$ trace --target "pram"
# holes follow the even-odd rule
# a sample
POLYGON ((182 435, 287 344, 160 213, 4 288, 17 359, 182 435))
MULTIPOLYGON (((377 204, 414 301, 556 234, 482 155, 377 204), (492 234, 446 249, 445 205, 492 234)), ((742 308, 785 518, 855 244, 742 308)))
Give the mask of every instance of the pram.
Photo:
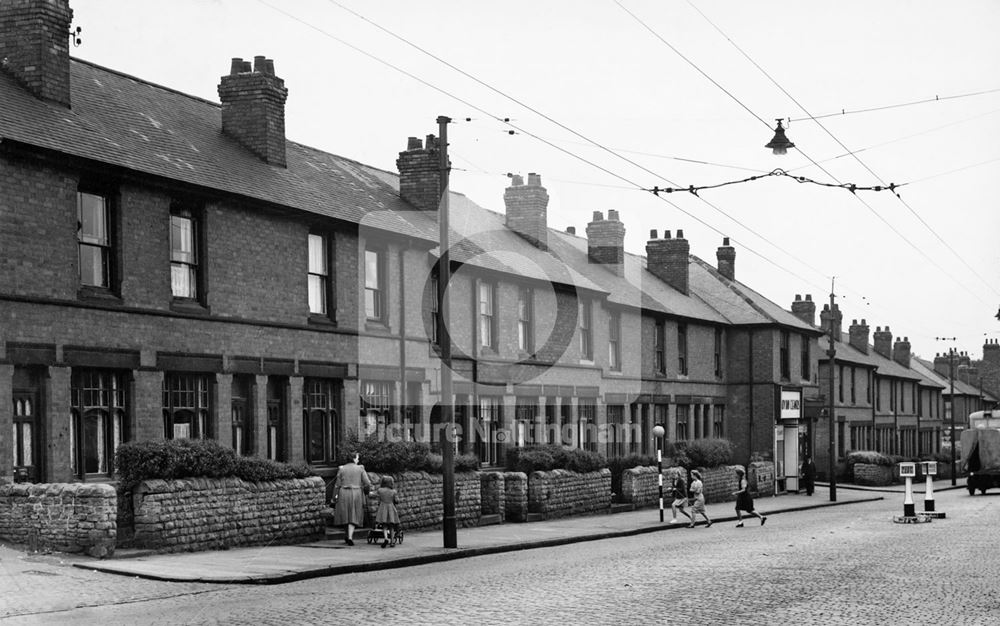
POLYGON ((403 543, 404 537, 404 533, 401 524, 390 524, 374 523, 373 530, 369 531, 367 540, 369 544, 373 544, 383 540, 383 529, 387 530, 387 535, 391 546, 403 543))

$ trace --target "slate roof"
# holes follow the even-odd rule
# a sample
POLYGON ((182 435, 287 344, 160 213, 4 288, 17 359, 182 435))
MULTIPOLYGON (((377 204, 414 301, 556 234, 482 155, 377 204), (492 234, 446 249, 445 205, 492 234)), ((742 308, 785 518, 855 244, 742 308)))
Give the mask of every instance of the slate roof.
MULTIPOLYGON (((9 141, 316 215, 390 232, 403 233, 433 245, 437 240, 437 213, 417 210, 399 197, 398 175, 291 141, 286 141, 286 168, 269 165, 222 131, 221 105, 77 59, 70 59, 72 109, 37 99, 11 76, 0 71, 0 141, 9 141)), ((586 239, 549 228, 549 251, 540 250, 504 226, 504 216, 476 205, 463 195, 451 193, 451 226, 457 232, 452 251, 454 260, 488 269, 547 282, 561 282, 608 296, 609 301, 693 319, 730 324, 778 324, 803 330, 815 330, 742 283, 727 280, 701 259, 690 256, 689 295, 682 294, 648 272, 644 256, 625 254, 625 281, 601 265, 589 263, 586 239)))
POLYGON ((269 165, 221 131, 221 106, 80 60, 70 59, 72 109, 37 99, 6 72, 0 72, 0 139, 14 141, 160 177, 209 188, 349 222, 361 222, 393 232, 405 232, 417 238, 436 240, 436 223, 411 207, 368 166, 290 141, 287 142, 287 168, 269 165))
MULTIPOLYGON (((917 361, 924 371, 944 388, 944 393, 950 396, 951 390, 951 380, 935 371, 933 363, 919 358, 913 358, 917 361)), ((978 397, 981 395, 985 398, 995 400, 994 396, 985 390, 981 392, 979 388, 965 382, 956 377, 954 380, 954 385, 955 395, 964 395, 978 397)))

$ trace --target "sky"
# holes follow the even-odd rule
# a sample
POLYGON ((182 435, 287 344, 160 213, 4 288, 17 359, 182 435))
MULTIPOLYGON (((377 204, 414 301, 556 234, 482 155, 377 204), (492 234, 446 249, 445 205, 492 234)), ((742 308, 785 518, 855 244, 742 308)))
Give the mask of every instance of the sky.
POLYGON ((438 134, 437 116, 448 116, 451 187, 484 207, 502 213, 507 174, 539 173, 549 195, 548 226, 583 233, 594 211, 618 210, 626 228, 626 251, 642 255, 651 230, 683 230, 693 253, 712 264, 725 235, 736 249, 736 278, 788 309, 796 294, 811 294, 821 310, 833 291, 847 327, 855 318, 909 339, 913 353, 928 358, 952 348, 978 359, 985 341, 1000 338, 1000 216, 995 185, 1000 172, 1000 3, 990 0, 945 3, 935 0, 841 0, 837 2, 661 0, 427 1, 293 0, 70 0, 82 42, 71 55, 212 102, 232 57, 268 56, 287 87, 286 136, 291 140, 393 172, 408 137, 438 134), (796 147, 783 156, 766 149, 778 117, 796 147), (711 186, 763 175, 755 181, 655 196, 649 189, 711 186), (895 193, 844 189, 896 183, 895 193))

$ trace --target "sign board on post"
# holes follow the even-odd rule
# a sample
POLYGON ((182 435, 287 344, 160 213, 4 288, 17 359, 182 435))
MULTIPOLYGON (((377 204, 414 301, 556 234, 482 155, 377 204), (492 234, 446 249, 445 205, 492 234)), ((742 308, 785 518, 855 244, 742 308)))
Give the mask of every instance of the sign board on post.
POLYGON ((900 477, 915 477, 916 475, 915 463, 911 462, 900 462, 899 467, 900 477))
POLYGON ((937 461, 926 461, 924 470, 926 475, 931 476, 935 476, 937 473, 937 461))
POLYGON ((780 393, 780 412, 779 414, 781 419, 800 419, 802 415, 802 394, 801 390, 794 390, 782 389, 780 393))

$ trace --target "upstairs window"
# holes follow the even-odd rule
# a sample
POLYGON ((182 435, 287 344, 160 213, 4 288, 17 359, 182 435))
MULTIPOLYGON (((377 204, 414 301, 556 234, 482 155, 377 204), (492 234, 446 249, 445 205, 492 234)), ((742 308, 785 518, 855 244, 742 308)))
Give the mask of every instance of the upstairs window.
POLYGON ((810 346, 809 337, 806 335, 800 335, 800 364, 801 378, 808 381, 811 377, 811 369, 810 346))
POLYGON ((687 334, 687 324, 681 322, 678 326, 677 342, 678 344, 678 357, 679 375, 688 375, 687 334))
POLYGON ((366 319, 373 321, 385 322, 385 305, 385 270, 384 253, 378 250, 366 249, 365 254, 365 303, 366 319))
POLYGON ((722 378, 722 348, 723 332, 721 328, 716 328, 714 332, 714 374, 716 378, 722 378))
POLYGON ((593 360, 592 322, 592 315, 589 302, 580 299, 579 306, 579 317, 580 345, 581 359, 591 361, 593 360))
POLYGON ((620 344, 621 322, 620 312, 609 312, 609 366, 611 370, 620 371, 622 366, 621 361, 621 348, 620 344))
POLYGON ((533 292, 531 288, 524 287, 519 290, 518 311, 518 349, 527 353, 532 353, 534 349, 533 334, 534 336, 533 319, 533 292))
POLYGON ((193 213, 187 210, 175 210, 170 215, 171 287, 173 297, 181 299, 197 300, 199 296, 199 280, 198 227, 198 223, 193 213))
POLYGON ((77 193, 78 221, 79 277, 82 286, 111 289, 112 267, 114 259, 111 231, 110 203, 106 195, 81 191, 77 193))
POLYGON ((479 342, 481 347, 496 349, 496 306, 495 297, 496 289, 494 284, 482 280, 479 284, 479 342))
POLYGON ((781 379, 786 380, 790 379, 790 360, 789 349, 790 337, 788 331, 780 331, 780 347, 779 351, 780 371, 781 379))
POLYGON ((330 311, 329 303, 331 299, 330 288, 329 241, 326 236, 317 234, 308 234, 308 298, 309 310, 311 314, 326 316, 330 311))
POLYGON ((657 322, 655 325, 654 350, 654 363, 655 373, 661 375, 666 375, 665 344, 665 325, 661 322, 657 322))

